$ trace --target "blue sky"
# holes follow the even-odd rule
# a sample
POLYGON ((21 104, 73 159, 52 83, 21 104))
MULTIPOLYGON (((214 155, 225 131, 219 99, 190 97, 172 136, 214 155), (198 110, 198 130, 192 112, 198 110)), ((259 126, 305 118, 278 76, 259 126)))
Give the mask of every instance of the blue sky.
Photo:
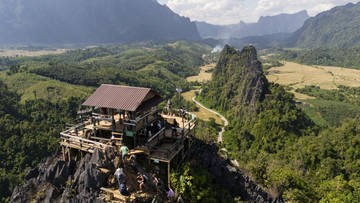
POLYGON ((241 21, 248 22, 256 22, 260 16, 267 16, 276 15, 282 13, 295 13, 303 10, 307 10, 310 16, 314 16, 320 12, 330 9, 335 6, 344 5, 351 2, 354 3, 358 1, 340 0, 157 0, 161 4, 165 4, 174 11, 180 15, 188 17, 192 20, 203 21, 215 24, 233 24, 241 21))

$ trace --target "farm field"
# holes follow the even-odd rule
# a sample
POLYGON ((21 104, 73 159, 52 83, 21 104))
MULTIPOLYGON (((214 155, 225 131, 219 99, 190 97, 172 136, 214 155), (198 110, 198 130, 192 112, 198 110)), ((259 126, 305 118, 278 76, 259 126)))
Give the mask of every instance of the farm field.
POLYGON ((206 72, 206 71, 215 67, 217 65, 215 64, 210 64, 200 67, 200 72, 199 74, 195 76, 191 76, 187 78, 187 81, 191 82, 194 81, 203 82, 207 81, 211 79, 212 73, 210 72, 211 73, 206 72))
POLYGON ((284 62, 284 66, 271 68, 268 72, 267 79, 272 82, 291 87, 294 94, 297 99, 310 99, 312 98, 304 94, 296 93, 294 90, 298 88, 302 88, 308 85, 313 85, 318 86, 322 89, 337 89, 337 85, 343 85, 353 87, 360 87, 360 70, 349 69, 345 68, 337 67, 315 66, 311 66, 299 64, 291 62, 284 62))
POLYGON ((48 55, 61 54, 67 51, 67 49, 46 50, 37 50, 33 51, 25 50, 7 49, 0 49, 0 57, 12 57, 23 56, 32 57, 37 56, 48 55))

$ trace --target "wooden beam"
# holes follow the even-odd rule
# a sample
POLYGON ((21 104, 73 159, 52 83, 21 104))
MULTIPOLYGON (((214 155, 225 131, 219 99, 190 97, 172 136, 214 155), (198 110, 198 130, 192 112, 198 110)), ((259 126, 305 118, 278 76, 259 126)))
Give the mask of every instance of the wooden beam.
POLYGON ((170 182, 171 184, 170 177, 170 162, 168 162, 168 186, 170 189, 170 182))

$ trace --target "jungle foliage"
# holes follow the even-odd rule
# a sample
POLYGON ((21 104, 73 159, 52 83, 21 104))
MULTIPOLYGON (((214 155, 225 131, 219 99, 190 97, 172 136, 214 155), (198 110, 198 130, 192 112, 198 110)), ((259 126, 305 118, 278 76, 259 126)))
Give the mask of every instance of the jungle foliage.
POLYGON ((307 65, 315 65, 332 66, 350 68, 356 69, 360 69, 360 47, 356 47, 348 48, 316 48, 309 50, 300 50, 302 49, 295 50, 291 50, 277 49, 277 53, 280 55, 272 55, 271 58, 276 59, 283 60, 292 61, 307 65))
POLYGON ((44 158, 56 152, 59 147, 59 132, 64 129, 66 123, 70 122, 75 118, 78 107, 81 101, 80 99, 72 97, 68 99, 54 103, 41 99, 28 101, 25 103, 20 103, 20 95, 14 92, 8 90, 7 85, 0 81, 0 146, 0 197, 0 201, 5 201, 14 187, 23 181, 28 170, 34 167, 44 158))
MULTIPOLYGON (((203 101, 223 112, 230 122, 223 137, 224 144, 232 157, 238 160, 241 166, 258 182, 274 194, 281 195, 286 201, 293 202, 357 202, 359 198, 359 192, 360 180, 359 175, 360 139, 360 129, 358 123, 359 113, 350 114, 342 108, 335 114, 331 114, 324 108, 324 119, 329 122, 331 127, 325 126, 320 127, 301 109, 296 105, 293 94, 286 92, 282 86, 273 84, 261 86, 257 85, 244 91, 243 81, 249 80, 250 74, 237 74, 238 82, 234 85, 234 76, 229 74, 217 75, 216 81, 223 81, 223 84, 212 81, 203 88, 210 88, 209 93, 216 92, 231 92, 223 100, 228 101, 225 109, 219 102, 219 97, 214 97, 209 94, 205 95, 200 94, 203 101), (254 92, 262 92, 255 88, 263 88, 264 97, 256 100, 256 104, 250 104, 240 99, 242 95, 255 95, 254 92), (336 125, 332 125, 337 120, 336 125)), ((344 106, 349 105, 358 107, 358 88, 341 87, 336 91, 325 91, 307 87, 299 91, 322 99, 322 102, 342 102, 344 106)), ((247 59, 240 59, 241 61, 230 62, 218 65, 213 72, 219 71, 225 72, 229 67, 233 69, 244 70, 243 65, 247 59)), ((220 58, 232 58, 231 53, 223 52, 220 58)))

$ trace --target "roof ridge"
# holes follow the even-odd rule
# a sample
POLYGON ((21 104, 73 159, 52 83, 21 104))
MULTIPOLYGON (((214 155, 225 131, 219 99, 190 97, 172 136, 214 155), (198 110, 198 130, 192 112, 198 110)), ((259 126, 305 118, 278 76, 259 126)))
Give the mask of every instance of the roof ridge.
POLYGON ((122 85, 108 84, 101 84, 101 86, 105 85, 103 86, 109 86, 122 87, 127 88, 140 89, 153 90, 150 88, 144 87, 140 87, 132 86, 122 85))

